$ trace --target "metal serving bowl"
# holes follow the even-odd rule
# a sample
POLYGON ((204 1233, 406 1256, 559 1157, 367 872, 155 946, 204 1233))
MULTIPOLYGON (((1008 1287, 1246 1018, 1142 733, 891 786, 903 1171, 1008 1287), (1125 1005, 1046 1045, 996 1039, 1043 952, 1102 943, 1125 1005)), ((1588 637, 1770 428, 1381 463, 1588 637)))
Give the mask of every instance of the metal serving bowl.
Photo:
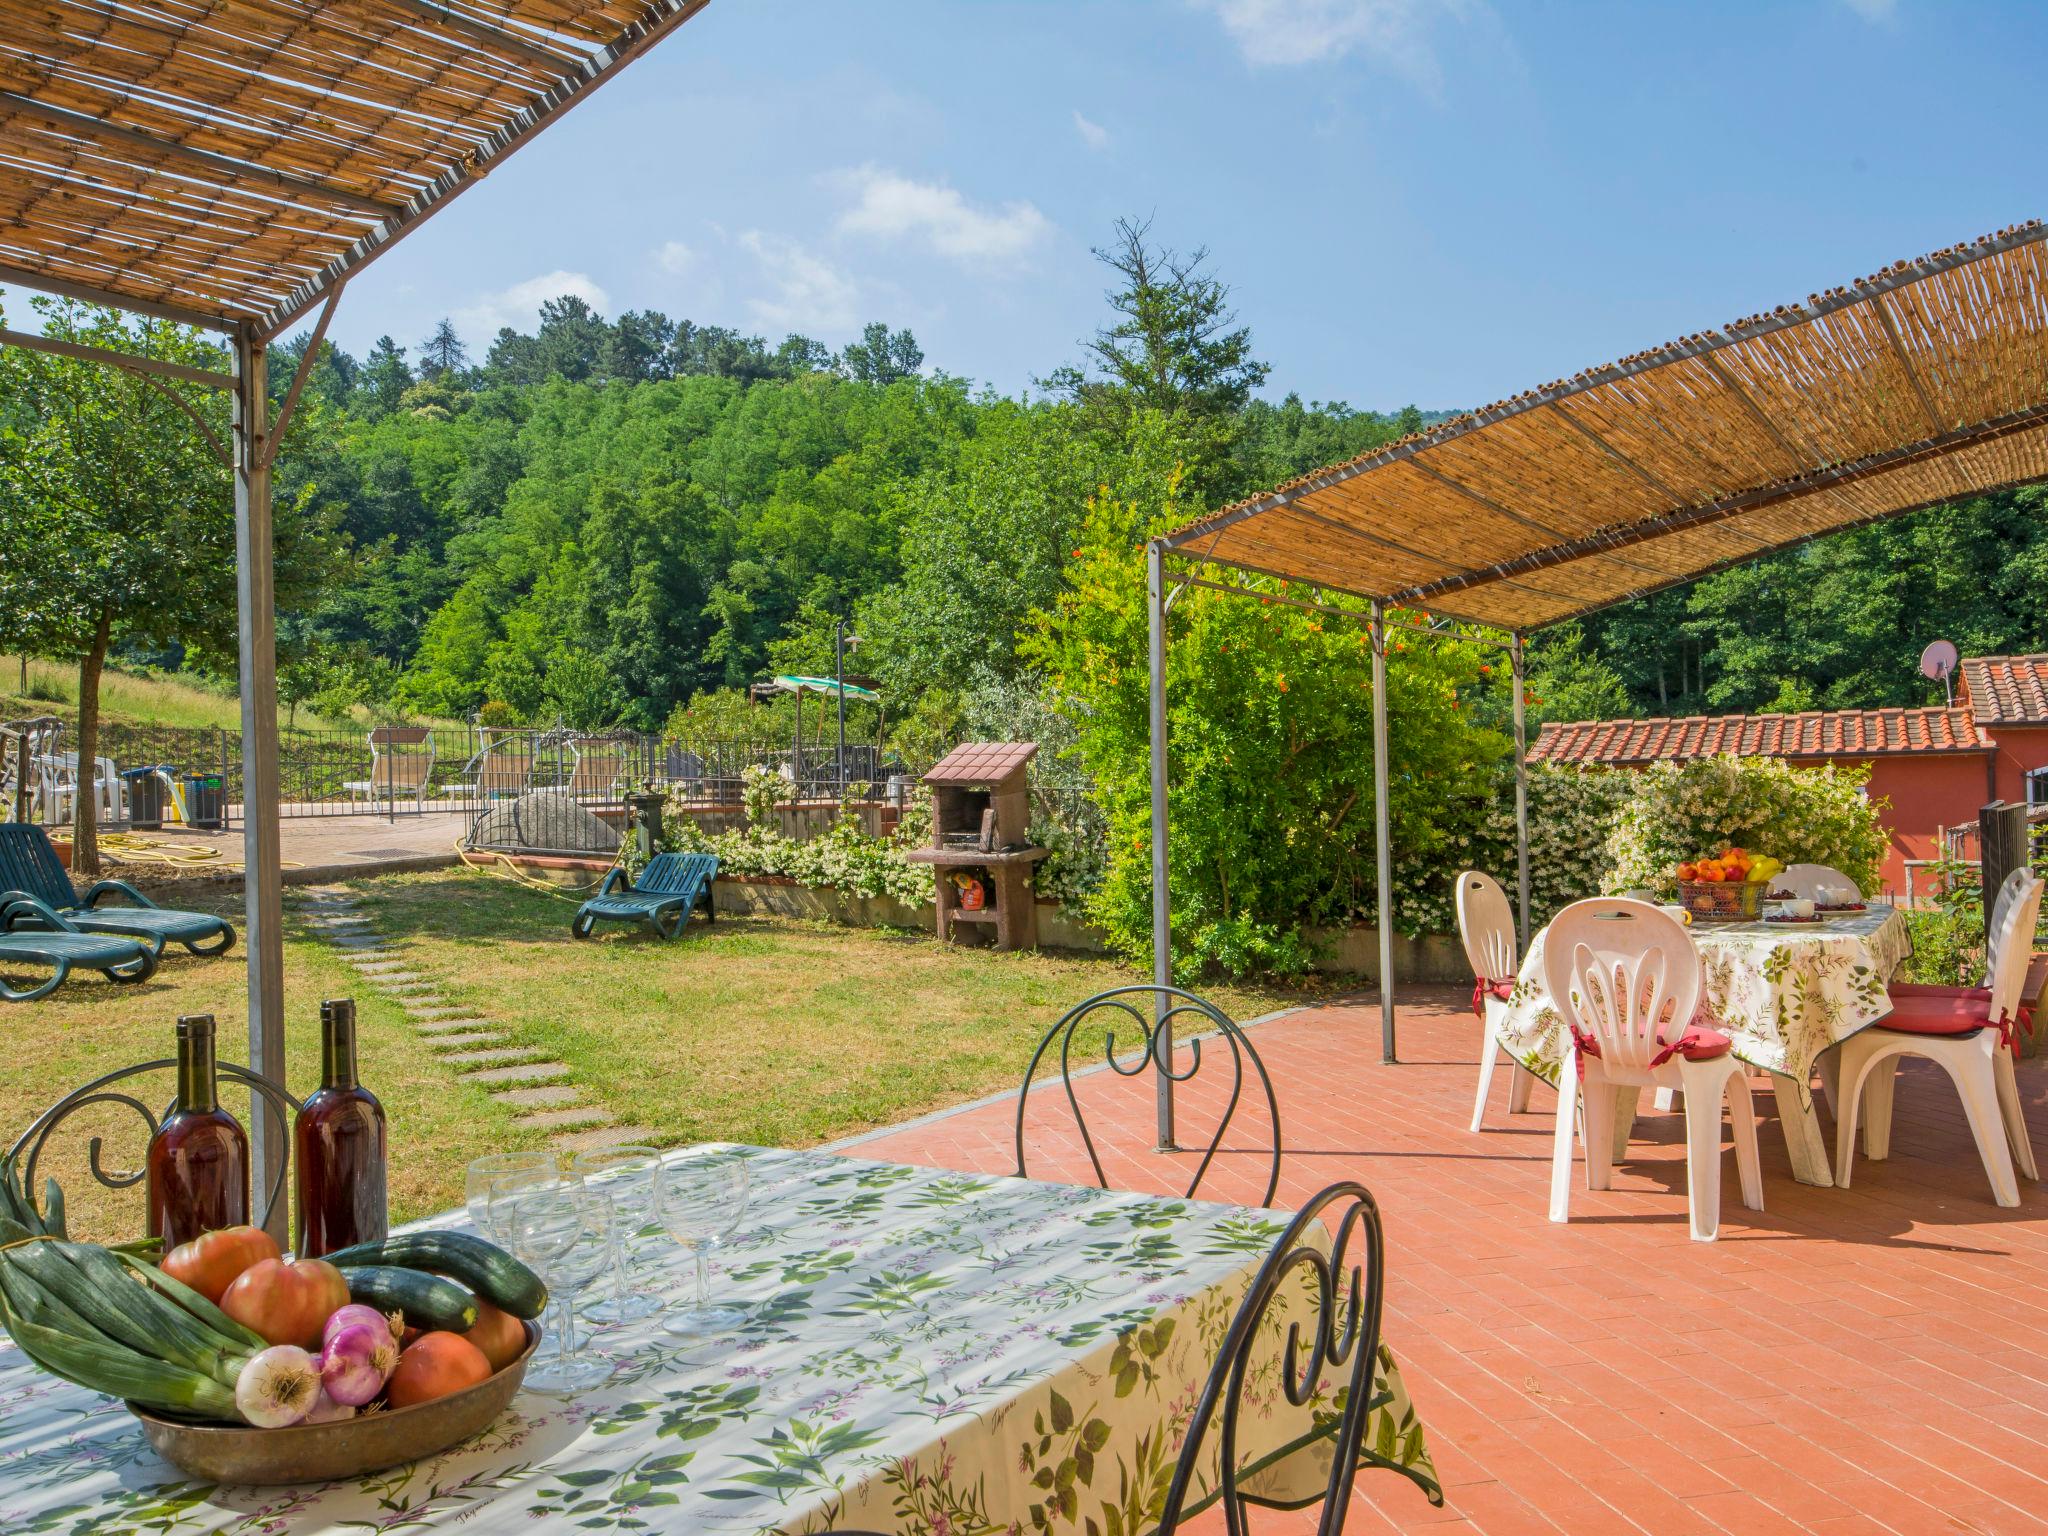
POLYGON ((336 1422, 268 1429, 197 1422, 163 1415, 129 1403, 152 1447, 166 1460, 198 1480, 231 1485, 295 1484, 353 1478, 436 1454, 478 1434, 496 1420, 518 1390, 542 1333, 537 1323, 527 1321, 527 1347, 516 1359, 476 1386, 423 1404, 371 1413, 336 1422))

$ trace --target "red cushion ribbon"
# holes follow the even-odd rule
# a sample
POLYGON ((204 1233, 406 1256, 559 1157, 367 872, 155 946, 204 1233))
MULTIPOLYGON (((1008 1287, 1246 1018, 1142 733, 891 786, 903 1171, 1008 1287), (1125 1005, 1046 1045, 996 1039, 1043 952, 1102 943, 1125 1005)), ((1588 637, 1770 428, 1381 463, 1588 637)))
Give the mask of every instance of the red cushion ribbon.
POLYGON ((1471 1004, 1475 1016, 1484 1019, 1484 1000, 1490 996, 1506 1001, 1511 999, 1515 983, 1514 978, 1493 978, 1479 977, 1475 982, 1471 1004))

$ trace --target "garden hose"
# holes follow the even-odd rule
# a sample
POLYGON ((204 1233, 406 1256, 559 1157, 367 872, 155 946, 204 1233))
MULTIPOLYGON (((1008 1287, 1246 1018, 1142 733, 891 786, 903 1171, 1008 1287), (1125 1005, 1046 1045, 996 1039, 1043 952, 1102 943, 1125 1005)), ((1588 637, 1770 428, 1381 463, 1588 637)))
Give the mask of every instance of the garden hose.
MULTIPOLYGON (((96 841, 99 851, 119 864, 159 864, 182 868, 219 866, 224 869, 242 869, 243 860, 227 858, 217 846, 201 843, 184 843, 132 833, 109 832, 97 834, 96 841)), ((303 867, 298 861, 280 860, 280 867, 289 868, 303 867)))
POLYGON ((527 875, 511 867, 509 861, 502 856, 494 855, 487 861, 473 860, 461 840, 457 839, 452 845, 462 865, 473 871, 497 877, 525 887, 556 896, 573 897, 595 889, 624 861, 625 843, 610 866, 594 880, 585 885, 565 886, 527 875))

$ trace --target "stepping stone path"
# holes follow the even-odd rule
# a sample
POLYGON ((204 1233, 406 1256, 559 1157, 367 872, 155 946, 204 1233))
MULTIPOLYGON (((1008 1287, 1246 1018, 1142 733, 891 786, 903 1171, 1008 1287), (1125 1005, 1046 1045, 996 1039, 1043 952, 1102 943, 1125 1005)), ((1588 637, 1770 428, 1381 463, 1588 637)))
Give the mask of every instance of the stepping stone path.
POLYGON ((562 1153, 644 1142, 655 1133, 642 1125, 618 1125, 609 1110, 583 1101, 582 1091, 569 1081, 573 1069, 536 1048, 517 1046, 490 1020, 444 1000, 435 981, 374 928, 372 918, 358 909, 358 898, 344 886, 308 887, 297 911, 309 928, 333 947, 373 990, 399 1004, 427 1047, 513 1112, 516 1124, 548 1132, 553 1149, 562 1153))

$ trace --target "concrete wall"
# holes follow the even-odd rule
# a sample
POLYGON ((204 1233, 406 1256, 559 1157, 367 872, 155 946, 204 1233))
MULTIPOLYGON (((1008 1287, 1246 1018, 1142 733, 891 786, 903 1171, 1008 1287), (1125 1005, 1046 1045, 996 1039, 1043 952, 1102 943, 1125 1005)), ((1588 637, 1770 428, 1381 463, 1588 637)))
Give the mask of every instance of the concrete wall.
MULTIPOLYGON (((803 842, 824 833, 836 819, 840 809, 834 801, 783 803, 776 808, 775 826, 782 836, 803 842)), ((710 834, 743 829, 749 824, 744 809, 738 805, 706 805, 687 807, 684 813, 710 834)), ((885 836, 896 828, 901 815, 895 807, 878 804, 858 804, 849 808, 869 837, 885 836)), ((665 809, 665 817, 677 814, 672 805, 665 809)))

